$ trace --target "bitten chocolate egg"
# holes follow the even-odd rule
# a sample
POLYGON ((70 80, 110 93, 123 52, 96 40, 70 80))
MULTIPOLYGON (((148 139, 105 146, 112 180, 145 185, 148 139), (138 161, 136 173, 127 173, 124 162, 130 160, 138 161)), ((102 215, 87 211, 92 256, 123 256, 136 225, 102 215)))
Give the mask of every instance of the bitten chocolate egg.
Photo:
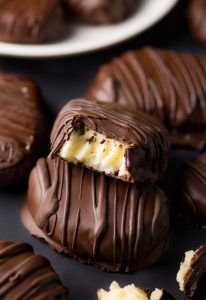
POLYGON ((48 136, 47 131, 47 125, 40 100, 39 90, 34 82, 26 78, 13 75, 0 73, 0 187, 15 185, 26 183, 30 172, 39 156, 43 155, 47 145, 48 136))
POLYGON ((177 53, 171 50, 166 51, 150 48, 142 48, 144 49, 133 51, 129 51, 101 67, 93 83, 90 87, 89 96, 92 100, 118 104, 138 110, 144 111, 157 117, 164 122, 171 134, 172 144, 176 146, 197 148, 201 150, 206 147, 206 90, 205 86, 206 78, 206 58, 186 53, 177 53))
POLYGON ((5 241, 0 241, 0 300, 27 300, 25 299, 33 300, 41 300, 45 299, 56 300, 68 300, 68 292, 61 282, 58 275, 55 272, 47 259, 34 253, 32 248, 29 244, 23 243, 16 243, 5 241))
POLYGON ((106 23, 113 23, 120 22, 134 12, 141 0, 112 0, 114 1, 106 0, 64 0, 67 4, 71 15, 73 15, 78 18, 86 22, 99 24, 106 23))
POLYGON ((190 0, 188 11, 188 24, 195 38, 199 41, 204 44, 206 44, 206 4, 205 0, 190 0))
POLYGON ((153 182, 161 177, 167 166, 170 145, 169 144, 167 133, 162 124, 156 119, 142 112, 136 112, 135 114, 131 111, 125 109, 123 110, 116 105, 112 104, 95 103, 81 99, 70 101, 70 102, 62 108, 54 124, 51 136, 51 149, 50 158, 59 157, 65 160, 76 164, 81 163, 87 167, 125 181, 132 182, 153 182))
POLYGON ((144 269, 158 260, 166 252, 170 238, 170 222, 169 201, 163 192, 153 185, 141 186, 124 182, 93 171, 83 167, 74 165, 58 159, 40 159, 31 173, 27 198, 21 213, 21 221, 32 235, 46 240, 52 248, 64 253, 83 263, 92 264, 103 270, 115 272, 131 272, 144 269))
POLYGON ((48 42, 62 37, 64 31, 63 12, 60 1, 56 0, 37 0, 33 1, 29 0, 0 0, 0 40, 2 41, 16 43, 35 43, 48 42))
POLYGON ((181 212, 182 216, 186 218, 190 222, 199 227, 206 228, 206 197, 205 199, 206 191, 206 153, 200 155, 196 158, 184 164, 181 171, 180 198, 181 208, 181 212))

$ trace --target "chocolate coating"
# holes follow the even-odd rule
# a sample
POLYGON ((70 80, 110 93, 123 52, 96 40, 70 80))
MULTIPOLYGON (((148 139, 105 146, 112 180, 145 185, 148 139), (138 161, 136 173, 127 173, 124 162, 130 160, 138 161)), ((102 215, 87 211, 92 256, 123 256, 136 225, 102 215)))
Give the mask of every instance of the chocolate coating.
MULTIPOLYGON (((56 119, 51 135, 51 152, 50 157, 56 157, 60 149, 71 133, 74 128, 81 128, 85 126, 109 138, 117 140, 121 142, 126 142, 132 146, 127 149, 125 154, 126 160, 126 165, 127 169, 130 174, 130 178, 123 178, 123 180, 133 182, 144 182, 149 181, 153 182, 160 178, 167 166, 169 151, 169 144, 166 130, 158 120, 148 115, 141 112, 136 112, 135 114, 131 111, 125 109, 123 110, 114 104, 94 103, 82 99, 78 99, 69 102, 68 104, 63 107, 56 119)), ((116 177, 114 173, 110 175, 116 177)))
POLYGON ((191 266, 191 267, 185 278, 184 287, 184 292, 188 297, 192 298, 196 296, 199 291, 199 289, 201 286, 201 282, 203 278, 206 274, 206 246, 202 244, 199 248, 192 259, 191 266))
POLYGON ((63 286, 58 276, 53 269, 47 259, 34 253, 32 248, 29 244, 23 243, 16 243, 4 241, 0 241, 0 300, 27 300, 25 299, 33 300, 38 300, 49 299, 64 300, 68 299, 68 292, 63 286))
POLYGON ((206 44, 206 4, 205 0, 190 0, 190 2, 188 10, 188 23, 191 30, 195 38, 199 41, 204 44, 206 44))
POLYGON ((205 153, 198 156, 198 157, 187 163, 182 167, 181 174, 180 198, 181 200, 181 212, 187 220, 191 222, 199 227, 203 227, 206 228, 206 197, 205 199, 206 191, 206 153, 205 153))
POLYGON ((168 246, 170 238, 170 222, 169 203, 164 193, 154 185, 140 186, 123 182, 85 168, 81 166, 75 166, 60 159, 40 159, 30 176, 28 195, 21 214, 21 220, 31 234, 44 239, 49 243, 51 247, 84 263, 92 264, 103 270, 115 272, 131 272, 143 269, 157 261, 164 253, 168 246))
POLYGON ((56 39, 61 37, 64 31, 63 14, 62 8, 58 0, 37 0, 33 1, 29 0, 0 0, 0 39, 1 41, 17 43, 35 43, 48 42, 56 39))
POLYGON ((111 102, 147 112, 157 117, 164 122, 166 126, 170 131, 173 145, 197 148, 202 149, 206 147, 206 90, 205 86, 206 78, 206 59, 187 53, 182 53, 178 54, 173 51, 166 51, 150 48, 143 48, 142 50, 130 51, 102 66, 99 71, 90 89, 89 94, 90 98, 96 101, 111 102))
POLYGON ((25 182, 38 157, 42 155, 46 149, 45 145, 47 141, 47 125, 43 113, 39 97, 39 92, 37 87, 34 82, 28 79, 14 75, 0 73, 0 153, 0 187, 15 185, 25 182))
POLYGON ((133 13, 140 1, 141 0, 112 0, 114 1, 106 0, 64 0, 67 2, 70 13, 76 17, 84 21, 91 23, 99 24, 104 23, 115 23, 121 21, 133 13))

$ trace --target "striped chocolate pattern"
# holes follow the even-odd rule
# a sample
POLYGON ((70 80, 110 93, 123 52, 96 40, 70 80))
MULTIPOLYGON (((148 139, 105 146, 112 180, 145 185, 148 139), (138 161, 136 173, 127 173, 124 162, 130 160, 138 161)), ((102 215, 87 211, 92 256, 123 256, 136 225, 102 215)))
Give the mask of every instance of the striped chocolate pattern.
POLYGON ((3 300, 27 300, 60 299, 58 300, 68 299, 68 293, 60 281, 59 276, 55 273, 47 259, 34 253, 32 248, 29 244, 0 241, 0 298, 3 300))
POLYGON ((82 262, 95 265, 104 270, 115 272, 131 272, 146 268, 160 258, 167 248, 170 237, 170 224, 169 203, 164 193, 153 185, 145 186, 140 186, 123 182, 87 169, 81 166, 75 166, 59 159, 40 159, 31 173, 27 200, 22 212, 22 221, 31 234, 44 239, 54 248, 82 262))
POLYGON ((61 37, 64 30, 64 24, 63 13, 60 1, 58 0, 37 0, 33 1, 29 0, 0 0, 0 40, 8 42, 19 43, 37 43, 54 40, 61 37))
POLYGON ((140 50, 127 52, 119 57, 115 58, 110 62, 101 67, 90 89, 89 94, 90 98, 97 101, 107 102, 111 102, 131 107, 135 110, 141 110, 156 116, 164 122, 172 134, 173 144, 183 146, 198 148, 204 148, 206 145, 206 134, 205 130, 206 122, 206 89, 205 85, 206 77, 206 61, 204 57, 195 56, 188 53, 177 53, 171 50, 166 51, 150 48, 144 48, 140 50))

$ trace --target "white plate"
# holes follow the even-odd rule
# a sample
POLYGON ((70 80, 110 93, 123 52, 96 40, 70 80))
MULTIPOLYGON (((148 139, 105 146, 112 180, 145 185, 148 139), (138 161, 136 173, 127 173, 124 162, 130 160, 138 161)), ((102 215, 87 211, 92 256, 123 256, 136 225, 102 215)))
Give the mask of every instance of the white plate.
POLYGON ((72 25, 68 24, 68 35, 64 40, 49 44, 39 45, 26 45, 7 43, 0 42, 0 55, 16 56, 21 57, 48 57, 70 55, 85 53, 108 47, 117 44, 141 33, 153 25, 166 15, 175 5, 179 0, 143 0, 143 4, 141 6, 133 16, 119 24, 98 26, 81 24, 74 24, 72 25))

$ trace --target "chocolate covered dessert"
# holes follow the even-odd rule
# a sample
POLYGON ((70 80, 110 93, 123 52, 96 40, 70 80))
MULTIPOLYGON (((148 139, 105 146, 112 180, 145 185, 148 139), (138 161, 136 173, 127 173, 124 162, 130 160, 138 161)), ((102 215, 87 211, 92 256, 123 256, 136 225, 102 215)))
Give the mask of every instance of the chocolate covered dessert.
POLYGON ((206 147, 206 90, 205 86, 206 78, 206 59, 200 56, 196 56, 188 53, 177 53, 171 50, 165 51, 147 47, 140 50, 133 51, 129 51, 119 57, 115 58, 110 62, 101 67, 93 83, 90 88, 89 95, 91 100, 118 104, 131 108, 135 111, 141 110, 157 117, 164 122, 171 134, 172 144, 176 146, 195 148, 201 150, 206 147))
POLYGON ((144 113, 140 112, 133 113, 132 111, 126 109, 122 110, 118 105, 112 104, 93 103, 84 99, 78 99, 70 102, 62 108, 54 124, 51 136, 51 149, 50 158, 59 157, 69 162, 76 164, 82 163, 87 167, 125 181, 132 182, 153 182, 160 178, 167 167, 169 151, 170 147, 166 130, 158 120, 144 113))
POLYGON ((41 156, 47 148, 47 123, 43 111, 38 88, 34 82, 26 78, 10 74, 0 73, 0 187, 4 187, 22 184, 26 184, 30 172, 39 156, 41 156))
POLYGON ((48 242, 51 247, 84 263, 93 264, 100 269, 112 272, 132 272, 144 269, 158 260, 166 252, 170 239, 170 221, 169 202, 163 191, 153 185, 143 186, 127 183, 88 169, 82 166, 76 166, 59 159, 45 159, 41 158, 37 163, 30 176, 28 195, 21 213, 21 220, 31 234, 48 242))
POLYGON ((48 299, 53 300, 68 300, 68 292, 61 282, 58 276, 51 266, 48 260, 40 255, 36 255, 33 251, 33 248, 29 244, 23 243, 17 243, 5 241, 0 241, 0 300, 44 300, 48 299))

